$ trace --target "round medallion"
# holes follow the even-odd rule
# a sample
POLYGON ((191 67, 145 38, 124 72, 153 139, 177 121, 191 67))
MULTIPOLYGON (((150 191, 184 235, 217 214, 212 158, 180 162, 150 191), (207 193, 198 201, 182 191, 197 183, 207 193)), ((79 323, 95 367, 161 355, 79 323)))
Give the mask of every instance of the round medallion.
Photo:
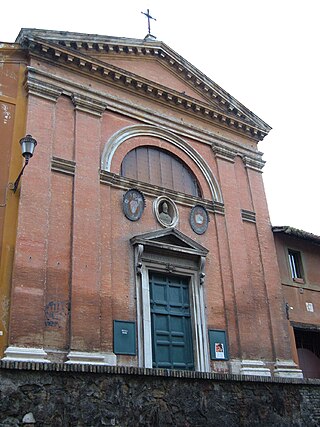
POLYGON ((203 206, 199 205, 195 205, 192 209, 190 215, 190 222, 192 230, 196 233, 200 235, 205 233, 208 227, 209 220, 209 216, 206 209, 203 206))
POLYGON ((128 219, 132 221, 136 221, 140 219, 144 210, 145 204, 145 199, 142 193, 138 190, 134 189, 130 189, 124 194, 123 199, 123 211, 125 215, 128 219))
POLYGON ((177 208, 175 204, 172 200, 165 196, 159 196, 154 202, 154 212, 158 221, 162 226, 167 227, 174 227, 177 225, 179 217, 177 208))

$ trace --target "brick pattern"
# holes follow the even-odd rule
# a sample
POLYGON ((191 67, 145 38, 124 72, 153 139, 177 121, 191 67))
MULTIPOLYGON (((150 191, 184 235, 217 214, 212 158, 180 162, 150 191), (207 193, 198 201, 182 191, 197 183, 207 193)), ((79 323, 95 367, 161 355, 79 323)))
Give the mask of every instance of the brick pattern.
MULTIPOLYGON (((135 269, 130 237, 162 228, 153 213, 154 197, 147 195, 144 213, 138 222, 130 222, 123 214, 122 207, 123 189, 100 184, 99 176, 100 160, 106 143, 114 133, 128 126, 140 123, 137 119, 109 110, 93 115, 75 108, 69 97, 62 96, 55 102, 29 95, 27 130, 38 139, 39 144, 32 168, 27 170, 21 193, 17 242, 13 280, 10 346, 44 347, 48 350, 100 352, 112 352, 112 320, 136 320, 135 269), (74 175, 63 175, 50 170, 53 156, 74 164, 74 175)), ((230 357, 236 359, 246 358, 275 360, 276 357, 290 359, 291 354, 287 336, 285 314, 281 307, 280 283, 261 174, 255 170, 247 168, 237 155, 233 163, 215 155, 210 143, 179 134, 204 159, 221 188, 224 200, 225 216, 211 213, 207 233, 196 236, 189 224, 190 206, 177 203, 179 214, 177 229, 208 249, 204 290, 207 327, 224 330, 228 333, 230 357), (256 223, 243 222, 241 210, 248 210, 256 214, 256 223)), ((182 159, 193 171, 199 182, 205 198, 211 199, 210 188, 199 167, 179 148, 163 138, 142 136, 128 139, 114 153, 110 171, 119 174, 122 158, 135 146, 149 144, 167 149, 182 159)), ((185 119, 189 128, 203 129, 205 125, 193 117, 184 116, 162 104, 112 86, 108 87, 92 80, 92 90, 109 91, 117 98, 123 97, 149 111, 155 110, 169 126, 171 118, 182 123, 185 119)), ((211 123, 206 130, 208 134, 217 132, 222 138, 235 137, 230 131, 214 128, 211 123)), ((251 151, 255 148, 254 141, 239 136, 238 142, 251 151)), ((89 85, 87 77, 78 75, 78 84, 89 85)), ((61 77, 70 78, 69 72, 59 68, 57 72, 61 77)), ((50 65, 41 63, 40 67, 47 71, 50 65)))

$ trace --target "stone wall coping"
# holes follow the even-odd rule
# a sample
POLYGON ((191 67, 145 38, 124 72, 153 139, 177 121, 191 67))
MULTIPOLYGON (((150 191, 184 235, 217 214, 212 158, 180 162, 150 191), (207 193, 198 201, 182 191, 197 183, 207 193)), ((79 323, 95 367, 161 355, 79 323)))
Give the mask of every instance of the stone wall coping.
POLYGON ((320 379, 313 379, 307 378, 303 379, 295 378, 288 378, 253 376, 233 374, 205 372, 187 371, 177 370, 161 369, 145 368, 122 366, 114 366, 87 364, 44 363, 36 362, 8 361, 0 360, 0 369, 32 371, 63 372, 71 372, 99 374, 122 375, 145 376, 176 378, 200 380, 210 380, 232 382, 237 382, 278 383, 308 385, 320 386, 320 379))

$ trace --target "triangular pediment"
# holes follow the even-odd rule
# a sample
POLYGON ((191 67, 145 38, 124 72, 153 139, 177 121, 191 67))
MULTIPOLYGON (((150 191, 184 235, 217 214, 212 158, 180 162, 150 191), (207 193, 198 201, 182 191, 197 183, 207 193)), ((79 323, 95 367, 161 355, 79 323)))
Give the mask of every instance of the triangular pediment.
POLYGON ((213 105, 212 101, 205 96, 199 88, 195 88, 191 83, 182 76, 177 74, 166 62, 156 57, 150 57, 146 62, 146 58, 142 56, 138 56, 134 58, 121 57, 117 54, 95 53, 92 57, 108 64, 113 65, 136 75, 142 77, 159 85, 165 87, 183 95, 206 103, 208 102, 213 105))
POLYGON ((114 84, 124 85, 131 90, 137 90, 160 101, 169 103, 177 108, 183 108, 194 114, 199 114, 207 120, 213 120, 223 126, 231 127, 238 132, 244 133, 260 141, 272 128, 195 67, 162 42, 150 39, 143 40, 76 33, 30 29, 22 29, 16 41, 35 54, 60 63, 64 66, 88 73, 93 77, 109 79, 114 84))
POLYGON ((202 256, 207 256, 208 250, 197 242, 192 239, 184 234, 180 231, 174 228, 167 228, 136 236, 132 237, 130 241, 132 245, 136 245, 140 244, 144 246, 149 247, 157 248, 160 250, 167 250, 192 254, 202 256))

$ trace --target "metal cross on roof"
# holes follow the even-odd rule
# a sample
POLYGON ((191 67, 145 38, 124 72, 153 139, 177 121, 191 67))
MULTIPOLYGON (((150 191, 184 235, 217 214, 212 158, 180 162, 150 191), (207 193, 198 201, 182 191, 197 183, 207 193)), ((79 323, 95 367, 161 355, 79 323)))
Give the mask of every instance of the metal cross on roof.
POLYGON ((156 21, 156 19, 151 16, 149 10, 150 9, 147 9, 147 13, 143 12, 140 13, 144 14, 148 19, 148 34, 151 35, 150 22, 151 18, 152 19, 156 21))

